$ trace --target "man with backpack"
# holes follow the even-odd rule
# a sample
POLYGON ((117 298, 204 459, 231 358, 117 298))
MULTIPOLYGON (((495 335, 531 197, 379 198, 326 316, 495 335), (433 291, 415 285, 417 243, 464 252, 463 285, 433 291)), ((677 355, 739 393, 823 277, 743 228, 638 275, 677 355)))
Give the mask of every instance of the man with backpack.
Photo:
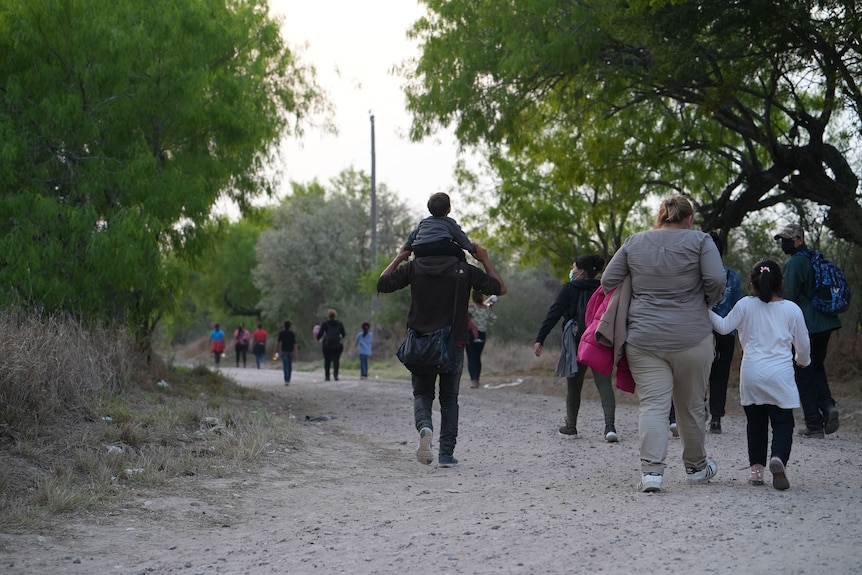
POLYGON ((343 349, 342 339, 347 335, 343 323, 337 320, 337 312, 333 309, 327 310, 327 321, 322 323, 316 337, 318 340, 322 340, 322 348, 324 359, 325 382, 330 380, 330 367, 335 380, 339 381, 339 367, 340 359, 343 349))
MULTIPOLYGON (((784 265, 784 298, 794 302, 801 308, 809 334, 811 346, 811 364, 805 368, 795 367, 796 381, 804 416, 806 427, 798 432, 801 437, 820 438, 839 430, 839 412, 831 395, 824 366, 829 340, 832 332, 841 327, 841 322, 835 313, 840 309, 836 303, 822 300, 815 305, 818 293, 816 278, 824 275, 822 255, 808 249, 804 242, 804 230, 799 224, 789 224, 773 237, 781 243, 782 252, 791 256, 784 265), (819 267, 817 274, 811 261, 817 261, 819 267)), ((835 267, 831 262, 825 261, 826 265, 835 267)))

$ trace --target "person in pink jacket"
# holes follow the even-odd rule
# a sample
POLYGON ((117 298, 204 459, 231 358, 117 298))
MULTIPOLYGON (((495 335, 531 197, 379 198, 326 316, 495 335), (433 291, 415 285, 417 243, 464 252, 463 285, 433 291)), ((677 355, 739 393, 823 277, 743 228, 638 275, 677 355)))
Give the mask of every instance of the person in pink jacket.
MULTIPOLYGON (((573 260, 568 282, 562 286, 554 302, 549 309, 535 339, 534 352, 537 357, 542 356, 545 339, 561 319, 563 319, 563 355, 570 353, 574 359, 574 374, 565 369, 558 371, 557 375, 565 376, 567 384, 565 424, 559 428, 558 433, 565 438, 578 438, 577 422, 582 392, 587 366, 577 361, 576 356, 580 342, 586 328, 585 314, 588 301, 600 284, 596 277, 606 261, 599 255, 583 255, 573 260), (571 342, 566 342, 566 330, 573 330, 571 342)), ((605 421, 604 436, 606 441, 613 443, 619 439, 615 425, 615 398, 610 375, 611 371, 603 372, 592 369, 593 378, 601 400, 605 421)), ((571 365, 572 360, 561 362, 571 365)))

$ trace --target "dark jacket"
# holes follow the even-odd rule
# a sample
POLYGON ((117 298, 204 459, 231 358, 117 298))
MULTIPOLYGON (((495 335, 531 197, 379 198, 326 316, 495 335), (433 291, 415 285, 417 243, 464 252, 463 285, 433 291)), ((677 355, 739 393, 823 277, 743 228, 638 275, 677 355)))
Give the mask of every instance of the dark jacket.
POLYGON ((464 263, 452 256, 428 256, 412 260, 400 266, 391 273, 380 277, 377 283, 377 291, 383 293, 390 293, 409 286, 411 290, 411 302, 406 325, 420 333, 428 333, 448 325, 454 325, 453 330, 456 344, 466 345, 470 340, 467 308, 471 291, 476 289, 487 295, 500 295, 501 283, 477 267, 464 263))
POLYGON ((570 318, 577 318, 578 328, 575 342, 579 342, 586 328, 585 313, 587 304, 591 296, 600 285, 600 281, 596 279, 572 280, 562 286, 555 301, 549 309, 536 337, 535 341, 544 345, 544 341, 561 317, 564 319, 563 326, 570 318))
POLYGON ((337 349, 342 347, 341 343, 337 346, 327 346, 327 339, 325 336, 327 332, 331 330, 339 334, 339 342, 346 336, 346 332, 343 323, 337 320, 327 320, 321 324, 320 329, 317 335, 317 339, 323 341, 323 347, 328 347, 332 349, 337 349))

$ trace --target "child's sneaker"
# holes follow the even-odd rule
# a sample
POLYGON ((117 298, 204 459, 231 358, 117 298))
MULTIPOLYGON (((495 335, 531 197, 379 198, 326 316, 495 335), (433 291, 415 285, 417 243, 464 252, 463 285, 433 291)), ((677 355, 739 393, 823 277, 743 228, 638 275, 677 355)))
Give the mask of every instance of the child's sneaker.
POLYGON ((618 442, 619 437, 613 424, 607 424, 605 427, 605 440, 610 443, 618 442))
POLYGON ((671 422, 669 426, 670 432, 672 433, 673 437, 679 437, 679 433, 677 423, 675 422, 671 422))
POLYGON ((773 487, 778 490, 787 490, 790 486, 789 481, 787 478, 784 464, 779 457, 771 457, 769 464, 769 469, 773 476, 773 487))
POLYGON ((750 473, 748 481, 749 484, 755 486, 760 486, 764 485, 763 472, 764 474, 764 466, 759 464, 751 465, 750 473))

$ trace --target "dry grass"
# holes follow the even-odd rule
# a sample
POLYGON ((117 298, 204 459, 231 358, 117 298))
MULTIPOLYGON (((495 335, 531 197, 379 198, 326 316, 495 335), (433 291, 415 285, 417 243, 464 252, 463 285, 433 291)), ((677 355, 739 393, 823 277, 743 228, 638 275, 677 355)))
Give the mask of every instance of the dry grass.
POLYGON ((0 360, 0 523, 10 530, 25 531, 50 527, 52 514, 89 509, 140 489, 159 489, 178 477, 203 474, 228 474, 248 462, 277 451, 289 441, 288 419, 274 415, 266 408, 274 402, 268 394, 238 386, 204 367, 170 368, 158 362, 148 365, 124 332, 105 328, 86 329, 68 318, 14 312, 0 314, 0 330, 7 353, 0 360))

